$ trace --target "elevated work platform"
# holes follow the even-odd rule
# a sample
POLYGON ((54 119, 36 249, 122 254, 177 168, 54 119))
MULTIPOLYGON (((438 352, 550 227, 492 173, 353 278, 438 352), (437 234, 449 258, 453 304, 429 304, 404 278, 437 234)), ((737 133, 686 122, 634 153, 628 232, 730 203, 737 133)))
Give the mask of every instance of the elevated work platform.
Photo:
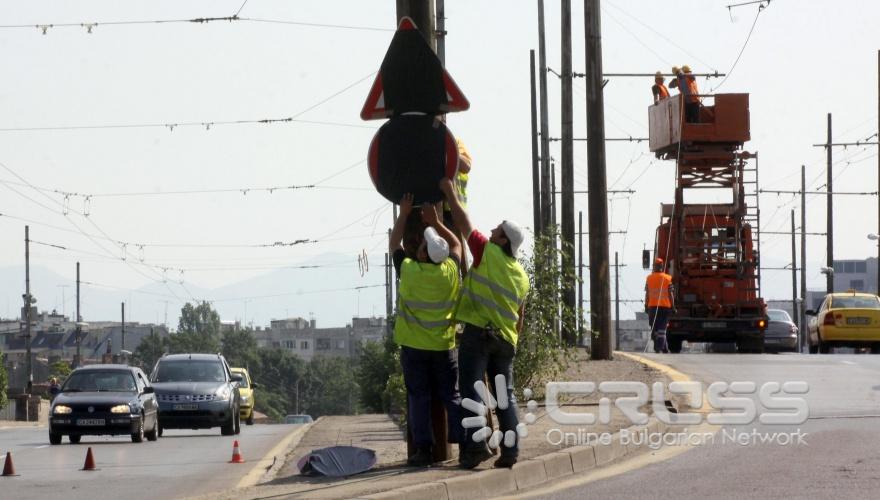
POLYGON ((661 157, 668 159, 676 158, 680 149, 686 149, 699 144, 707 144, 729 146, 728 150, 733 151, 739 148, 750 139, 749 106, 749 94, 717 94, 703 96, 703 106, 701 107, 699 124, 685 122, 682 95, 673 96, 649 107, 649 143, 650 151, 661 157))

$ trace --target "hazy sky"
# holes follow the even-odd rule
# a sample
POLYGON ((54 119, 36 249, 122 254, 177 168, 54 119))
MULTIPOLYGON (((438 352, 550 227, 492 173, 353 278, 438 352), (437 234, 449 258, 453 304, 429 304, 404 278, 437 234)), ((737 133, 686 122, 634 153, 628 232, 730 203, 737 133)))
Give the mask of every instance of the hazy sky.
MULTIPOLYGON (((249 0, 239 15, 244 18, 292 22, 232 22, 101 25, 106 22, 187 19, 233 15, 243 0, 125 2, 111 1, 48 2, 0 1, 1 25, 98 24, 89 34, 86 27, 0 28, 0 45, 4 66, 0 97, 0 266, 23 265, 23 218, 31 221, 31 238, 70 249, 33 245, 31 262, 74 280, 76 260, 88 267, 88 281, 118 288, 122 301, 138 288, 167 278, 167 297, 139 297, 134 319, 153 322, 169 297, 192 298, 188 289, 209 290, 333 253, 345 256, 333 264, 351 267, 350 287, 383 283, 382 261, 392 206, 372 189, 364 160, 370 139, 381 121, 361 122, 358 114, 396 26, 392 0, 249 0), (71 130, 11 130, 28 128, 148 124, 161 126, 71 130), (276 124, 223 124, 215 122, 293 117, 300 121, 276 124), (136 196, 131 194, 194 190, 231 190, 226 192, 136 196), (356 258, 365 251, 372 267, 362 278, 356 258), (319 241, 288 247, 258 247, 303 239, 319 241), (241 190, 313 184, 313 189, 241 190), (165 127, 161 124, 211 123, 215 125, 165 127), (47 191, 35 191, 15 176, 47 191)), ((774 0, 760 15, 738 64, 719 92, 750 92, 752 139, 746 149, 760 152, 763 189, 798 189, 801 163, 807 165, 808 188, 824 184, 824 151, 811 145, 825 140, 826 112, 834 113, 835 142, 862 140, 877 130, 877 29, 880 1, 774 0)), ((449 129, 467 143, 475 162, 469 188, 469 206, 477 227, 487 230, 506 217, 531 225, 528 49, 537 48, 537 1, 447 1, 447 67, 472 104, 469 111, 448 116, 449 129)), ((603 1, 603 43, 605 72, 648 72, 688 63, 697 72, 731 70, 758 12, 756 5, 727 10, 727 0, 603 1)), ((637 190, 635 195, 610 200, 611 229, 628 231, 611 239, 626 265, 620 294, 626 298, 641 297, 640 249, 652 246, 661 202, 672 202, 673 163, 655 161, 644 143, 608 143, 608 185, 637 190)), ((645 136, 652 80, 612 79, 606 88, 606 129, 608 137, 645 136)), ((860 258, 876 254, 876 245, 864 236, 877 230, 877 197, 839 197, 835 213, 837 258, 860 258)), ((835 190, 877 190, 877 147, 835 150, 835 190)), ((788 230, 792 195, 761 197, 763 230, 788 230)), ((548 66, 560 70, 559 1, 546 1, 548 66)), ((383 289, 327 293, 326 300, 349 304, 360 296, 363 311, 384 311, 383 289)), ((789 261, 788 237, 767 235, 761 245, 766 266, 789 261)), ((583 5, 573 1, 574 71, 583 71, 583 5)), ((821 285, 817 267, 825 254, 823 238, 808 241, 808 283, 821 285)), ((789 292, 788 275, 765 272, 765 296, 782 299, 789 292)), ((574 94, 575 137, 585 136, 584 83, 577 79, 574 94)), ((824 197, 808 202, 808 231, 824 231, 824 197)), ((286 315, 306 316, 293 299, 288 306, 249 317, 259 325, 286 315)), ((559 137, 559 81, 550 74, 551 136, 559 137)), ((575 188, 586 189, 586 145, 575 143, 575 188)), ((44 307, 60 303, 60 289, 36 290, 44 307)), ((0 298, 16 316, 21 290, 0 298)), ((708 93, 721 81, 699 80, 701 91, 708 93)), ((322 324, 342 324, 351 307, 322 324)), ((586 198, 578 195, 575 209, 586 210, 586 198)))

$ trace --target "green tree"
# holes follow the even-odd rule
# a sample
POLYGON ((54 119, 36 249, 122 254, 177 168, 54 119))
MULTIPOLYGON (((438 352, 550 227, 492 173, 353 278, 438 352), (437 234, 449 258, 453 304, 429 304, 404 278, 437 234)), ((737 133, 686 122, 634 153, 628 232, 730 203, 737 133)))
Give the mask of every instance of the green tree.
POLYGON ((220 318, 218 313, 211 307, 210 303, 204 301, 195 306, 189 303, 182 308, 177 333, 169 336, 169 351, 173 353, 215 353, 220 352, 220 318))
POLYGON ((151 372, 159 358, 161 358, 168 348, 167 341, 155 332, 151 332, 150 335, 144 337, 133 353, 133 362, 149 374, 151 372))
POLYGON ((5 364, 2 362, 4 358, 2 351, 0 351, 0 409, 4 408, 7 403, 7 396, 6 392, 7 388, 7 374, 5 368, 5 364))
POLYGON ((364 410, 368 412, 379 413, 388 412, 390 408, 389 394, 386 390, 390 378, 395 372, 397 367, 393 352, 389 352, 387 346, 376 342, 368 342, 363 347, 358 360, 357 377, 359 388, 359 397, 360 403, 364 410))
MULTIPOLYGON (((232 367, 242 367, 246 368, 251 372, 252 368, 256 366, 259 358, 257 351, 257 343, 252 331, 249 329, 242 329, 240 330, 231 330, 223 333, 221 340, 221 351, 224 356, 232 367)), ((252 377, 255 375, 251 373, 252 377)))
POLYGON ((297 394, 297 389, 302 390, 303 384, 298 382, 306 371, 306 364, 294 355, 284 349, 258 348, 256 352, 257 362, 248 369, 253 381, 261 386, 255 390, 255 406, 256 410, 267 415, 271 418, 277 420, 295 411, 297 394))
POLYGON ((49 366, 49 373, 50 377, 57 377, 61 383, 69 374, 72 370, 71 366, 65 360, 60 360, 53 363, 49 366))
POLYGON ((523 328, 518 337, 517 352, 514 361, 514 380, 517 388, 525 388, 540 389, 540 385, 553 378, 566 369, 573 356, 574 351, 565 346, 559 335, 560 328, 568 327, 575 332, 576 311, 565 306, 562 296, 561 282, 564 275, 576 281, 573 270, 563 270, 560 265, 561 251, 555 244, 558 237, 558 229, 555 225, 544 234, 535 238, 532 255, 520 261, 530 279, 530 287, 526 302, 526 307, 523 328))
POLYGON ((356 413, 356 405, 359 392, 356 377, 356 367, 352 367, 350 359, 319 356, 314 358, 309 362, 302 385, 300 399, 301 408, 307 413, 314 417, 325 415, 346 415, 356 413))

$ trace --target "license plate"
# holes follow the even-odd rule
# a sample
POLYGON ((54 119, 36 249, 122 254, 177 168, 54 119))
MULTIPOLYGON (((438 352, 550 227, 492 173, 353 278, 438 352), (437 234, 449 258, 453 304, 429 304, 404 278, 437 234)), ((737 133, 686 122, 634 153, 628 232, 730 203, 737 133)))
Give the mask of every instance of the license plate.
POLYGON ((198 404, 176 404, 172 406, 173 410, 197 410, 198 408, 198 404))
POLYGON ((870 318, 864 317, 851 317, 846 319, 846 323, 850 325, 865 325, 870 324, 870 318))
POLYGON ((727 326, 725 322, 703 322, 702 325, 703 328, 724 328, 727 326))
POLYGON ((105 425, 105 419, 77 419, 77 425, 82 426, 101 426, 105 425))

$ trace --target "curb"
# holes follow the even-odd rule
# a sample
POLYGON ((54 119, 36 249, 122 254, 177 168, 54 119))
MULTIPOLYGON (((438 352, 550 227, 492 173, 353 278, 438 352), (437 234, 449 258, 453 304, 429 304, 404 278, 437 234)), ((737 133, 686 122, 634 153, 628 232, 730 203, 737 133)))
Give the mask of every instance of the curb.
POLYGON ((253 467, 237 484, 234 488, 244 488, 257 485, 257 484, 271 480, 285 464, 287 456, 315 422, 304 425, 292 431, 274 446, 264 457, 257 461, 253 467))
MULTIPOLYGON (((508 494, 548 483, 552 480, 563 479, 603 466, 628 455, 634 454, 642 447, 634 444, 624 445, 621 441, 621 433, 626 432, 631 435, 646 430, 665 435, 672 427, 651 416, 647 425, 634 425, 613 434, 611 442, 592 445, 578 445, 519 462, 510 469, 492 469, 453 478, 400 488, 361 497, 366 499, 401 500, 416 498, 420 500, 467 500, 508 494)), ((618 353, 661 372, 674 380, 690 380, 687 376, 669 367, 641 357, 618 353)))

